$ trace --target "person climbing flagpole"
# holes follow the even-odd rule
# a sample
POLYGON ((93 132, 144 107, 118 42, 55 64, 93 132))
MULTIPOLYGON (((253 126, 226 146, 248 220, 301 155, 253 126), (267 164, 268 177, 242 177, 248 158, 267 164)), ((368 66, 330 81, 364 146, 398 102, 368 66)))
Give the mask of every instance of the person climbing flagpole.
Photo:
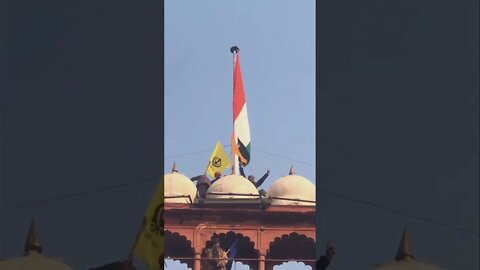
POLYGON ((239 49, 237 46, 233 46, 230 50, 234 57, 233 92, 233 119, 234 123, 232 139, 232 173, 239 176, 239 163, 241 162, 243 166, 249 165, 250 157, 250 132, 246 102, 245 92, 241 70, 239 54, 239 49))

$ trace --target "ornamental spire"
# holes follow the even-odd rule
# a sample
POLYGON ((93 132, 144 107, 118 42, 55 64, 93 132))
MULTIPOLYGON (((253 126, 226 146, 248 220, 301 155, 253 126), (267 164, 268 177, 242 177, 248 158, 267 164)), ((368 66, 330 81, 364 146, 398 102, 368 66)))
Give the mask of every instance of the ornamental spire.
POLYGON ((289 173, 289 175, 295 175, 295 170, 293 165, 292 163, 289 173))
POLYGON ((26 241, 25 246, 25 252, 27 253, 31 251, 35 251, 39 253, 43 252, 42 251, 42 247, 41 245, 39 236, 35 225, 33 217, 31 221, 31 222, 26 241))
POLYGON ((409 235, 406 228, 405 228, 403 232, 402 237, 397 251, 396 258, 395 256, 396 261, 401 261, 410 259, 414 259, 413 251, 412 246, 409 235))
POLYGON ((178 173, 178 169, 175 161, 173 164, 172 171, 173 174, 175 172, 178 173))

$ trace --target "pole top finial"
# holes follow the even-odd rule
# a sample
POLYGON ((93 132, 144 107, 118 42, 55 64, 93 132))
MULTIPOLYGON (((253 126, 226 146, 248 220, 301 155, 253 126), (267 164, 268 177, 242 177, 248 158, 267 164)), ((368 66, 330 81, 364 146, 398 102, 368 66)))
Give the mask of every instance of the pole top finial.
POLYGON ((238 53, 239 52, 239 48, 236 46, 234 46, 230 48, 230 52, 233 53, 238 53))
POLYGON ((176 162, 174 162, 173 165, 172 169, 172 173, 174 173, 174 172, 178 173, 178 170, 176 162))

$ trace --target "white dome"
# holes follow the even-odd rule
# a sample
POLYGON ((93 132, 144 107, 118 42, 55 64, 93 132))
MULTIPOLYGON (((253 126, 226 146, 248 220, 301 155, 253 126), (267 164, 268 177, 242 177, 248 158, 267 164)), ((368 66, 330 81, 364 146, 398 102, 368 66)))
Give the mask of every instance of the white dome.
POLYGON ((210 199, 225 199, 229 198, 240 199, 258 199, 259 193, 257 189, 250 181, 243 177, 238 175, 228 175, 221 178, 215 182, 211 185, 207 192, 207 198, 210 199), (221 194, 208 194, 209 193, 223 193, 221 194), (256 196, 250 196, 254 194, 256 196))
POLYGON ((267 197, 272 199, 272 205, 302 205, 315 206, 316 196, 316 192, 315 185, 307 179, 301 176, 295 175, 292 167, 289 175, 276 180, 267 192, 267 197), (302 201, 294 201, 296 200, 304 200, 302 201))
POLYGON ((194 183, 189 178, 182 174, 175 171, 170 174, 164 174, 164 189, 165 203, 192 203, 195 198, 197 193, 197 189, 194 183), (187 197, 171 198, 167 198, 174 196, 190 196, 191 200, 187 197))
POLYGON ((0 270, 8 270, 12 269, 27 270, 72 270, 72 268, 65 264, 61 258, 48 257, 41 254, 43 248, 42 247, 38 233, 33 219, 32 219, 29 230, 27 235, 27 239, 25 245, 25 255, 21 257, 17 257, 3 260, 0 259, 0 270))
POLYGON ((29 254, 25 256, 21 257, 13 258, 1 261, 0 262, 0 270, 20 269, 23 270, 73 270, 70 267, 58 260, 44 256, 36 252, 29 252, 29 254))
POLYGON ((412 243, 410 239, 409 234, 406 229, 404 229, 397 252, 395 259, 395 261, 379 264, 374 267, 374 270, 441 270, 438 267, 417 261, 414 258, 412 246, 412 243))
POLYGON ((407 260, 403 261, 395 261, 383 264, 378 265, 373 269, 378 270, 440 270, 440 268, 424 263, 413 260, 407 260))

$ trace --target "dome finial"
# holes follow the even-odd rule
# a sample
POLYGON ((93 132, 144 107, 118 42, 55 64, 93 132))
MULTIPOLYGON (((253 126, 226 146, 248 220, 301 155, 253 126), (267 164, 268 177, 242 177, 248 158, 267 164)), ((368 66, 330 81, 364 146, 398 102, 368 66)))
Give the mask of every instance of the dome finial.
POLYGON ((174 173, 174 172, 178 173, 178 169, 175 161, 174 161, 172 169, 172 173, 174 173))
POLYGON ((408 258, 413 259, 414 259, 413 251, 412 246, 409 235, 406 228, 404 228, 404 229, 400 243, 397 252, 395 259, 396 261, 407 260, 408 258))
POLYGON ((43 252, 42 251, 42 247, 41 245, 39 236, 35 226, 34 219, 32 218, 31 222, 26 241, 25 246, 25 252, 27 253, 31 251, 35 251, 39 253, 43 252))
POLYGON ((295 175, 295 170, 293 165, 292 163, 290 170, 289 175, 295 175))

